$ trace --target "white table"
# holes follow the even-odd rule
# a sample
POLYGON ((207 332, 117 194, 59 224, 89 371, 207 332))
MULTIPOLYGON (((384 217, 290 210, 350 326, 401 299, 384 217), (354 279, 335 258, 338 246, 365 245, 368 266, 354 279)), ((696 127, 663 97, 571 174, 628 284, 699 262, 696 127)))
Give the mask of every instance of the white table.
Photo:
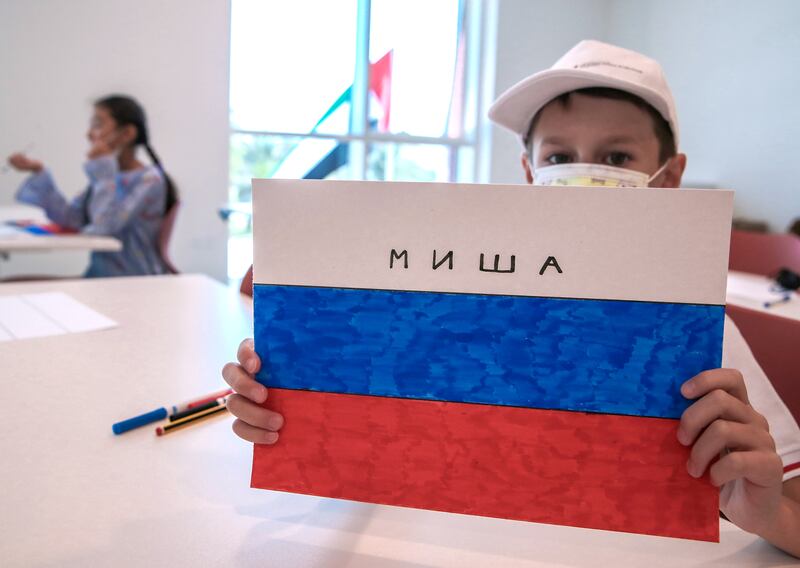
POLYGON ((774 280, 764 276, 734 271, 729 271, 728 276, 727 295, 726 299, 727 303, 772 315, 800 321, 800 293, 791 293, 791 299, 787 302, 776 303, 768 308, 764 308, 764 302, 760 297, 774 284, 774 280))
POLYGON ((539 567, 544 566, 750 567, 795 565, 793 559, 724 521, 721 525, 721 545, 363 504, 249 489, 251 447, 231 434, 229 415, 158 439, 150 426, 114 438, 111 423, 158 406, 216 390, 221 385, 220 366, 232 357, 240 339, 250 333, 250 304, 237 293, 201 276, 153 277, 0 285, 0 294, 61 290, 121 323, 111 330, 0 344, 0 371, 5 402, 0 417, 0 565, 5 566, 233 566, 397 568, 403 566, 539 567))
POLYGON ((36 235, 6 224, 6 221, 23 220, 29 220, 37 222, 47 222, 40 209, 25 206, 0 207, 0 253, 52 251, 65 250, 81 250, 114 252, 122 250, 122 242, 113 237, 78 234, 36 235))

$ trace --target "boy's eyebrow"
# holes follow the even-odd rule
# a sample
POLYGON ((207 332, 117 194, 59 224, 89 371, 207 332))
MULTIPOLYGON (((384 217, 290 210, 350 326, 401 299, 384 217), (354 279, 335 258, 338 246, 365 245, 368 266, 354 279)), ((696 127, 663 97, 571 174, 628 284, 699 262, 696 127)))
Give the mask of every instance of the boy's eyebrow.
POLYGON ((549 136, 544 138, 541 142, 541 144, 562 145, 567 145, 568 143, 566 139, 556 136, 549 136))
MULTIPOLYGON (((602 140, 602 144, 624 144, 637 143, 638 139, 634 136, 619 134, 614 134, 602 140)), ((540 144, 556 145, 565 146, 569 145, 569 140, 558 136, 548 136, 543 138, 540 144)))
POLYGON ((603 140, 604 144, 616 144, 635 143, 638 141, 635 137, 627 135, 613 135, 603 140))

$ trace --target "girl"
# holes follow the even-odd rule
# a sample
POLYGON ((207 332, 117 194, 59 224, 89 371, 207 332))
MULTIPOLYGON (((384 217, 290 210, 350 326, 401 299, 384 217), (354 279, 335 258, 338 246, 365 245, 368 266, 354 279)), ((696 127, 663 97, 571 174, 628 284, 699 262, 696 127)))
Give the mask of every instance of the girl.
POLYGON ((91 145, 84 168, 90 182, 89 187, 70 202, 58 190, 50 173, 40 162, 19 153, 9 157, 9 164, 17 170, 32 173, 19 188, 16 197, 18 201, 43 208, 49 219, 61 226, 88 234, 114 236, 123 242, 123 249, 119 252, 93 252, 85 276, 94 277, 162 274, 174 271, 161 254, 158 247, 159 233, 165 216, 177 203, 177 192, 171 180, 165 173, 158 157, 150 146, 144 110, 133 98, 115 95, 97 100, 87 135, 91 145), (142 145, 154 164, 148 167, 137 159, 136 148, 142 145))

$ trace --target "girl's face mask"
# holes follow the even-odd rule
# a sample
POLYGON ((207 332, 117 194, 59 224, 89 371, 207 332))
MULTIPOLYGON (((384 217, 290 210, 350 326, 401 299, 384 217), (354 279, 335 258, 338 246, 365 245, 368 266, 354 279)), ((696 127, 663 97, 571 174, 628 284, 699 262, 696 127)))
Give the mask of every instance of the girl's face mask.
POLYGON ((649 176, 645 173, 623 168, 600 164, 584 163, 568 163, 535 168, 533 185, 562 186, 577 186, 622 187, 646 187, 666 169, 666 161, 655 173, 649 176))

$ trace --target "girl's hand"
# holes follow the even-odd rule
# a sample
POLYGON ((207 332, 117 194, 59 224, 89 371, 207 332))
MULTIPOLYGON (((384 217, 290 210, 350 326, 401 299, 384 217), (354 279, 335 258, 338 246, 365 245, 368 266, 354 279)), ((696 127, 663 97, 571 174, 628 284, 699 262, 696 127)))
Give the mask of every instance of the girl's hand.
POLYGON ((8 157, 8 164, 18 171, 24 172, 39 173, 44 169, 42 162, 32 159, 21 153, 16 153, 8 157))
POLYGON ((677 435, 681 444, 693 446, 687 465, 688 473, 698 478, 708 469, 711 482, 720 488, 720 508, 729 520, 744 530, 766 537, 781 503, 783 467, 765 418, 750 406, 742 373, 732 369, 716 369, 701 373, 682 385, 681 390, 684 397, 696 400, 682 415, 677 435))
POLYGON ((260 359, 254 350, 254 343, 252 339, 246 339, 240 344, 237 354, 238 363, 229 362, 222 368, 222 375, 225 380, 235 392, 228 399, 227 407, 237 419, 233 424, 233 431, 240 437, 250 442, 261 444, 272 444, 276 442, 279 436, 278 432, 283 425, 284 420, 280 414, 266 409, 259 405, 267 399, 268 393, 267 388, 256 381, 254 375, 260 369, 261 363, 260 359))

